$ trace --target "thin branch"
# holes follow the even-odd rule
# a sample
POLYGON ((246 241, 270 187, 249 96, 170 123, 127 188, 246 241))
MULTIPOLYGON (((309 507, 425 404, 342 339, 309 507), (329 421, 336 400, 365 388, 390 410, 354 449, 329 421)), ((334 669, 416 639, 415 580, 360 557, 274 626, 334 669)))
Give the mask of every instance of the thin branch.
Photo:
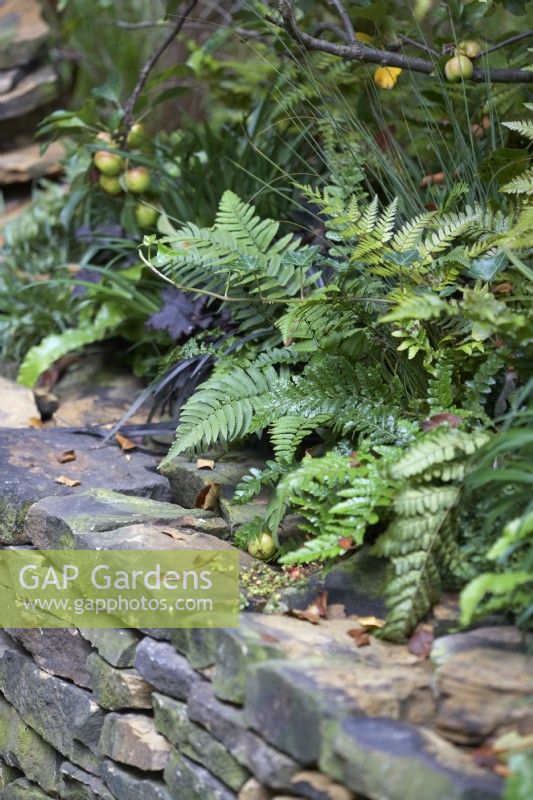
POLYGON ((341 39, 346 39, 346 33, 341 26, 334 23, 326 22, 317 24, 313 31, 313 35, 316 36, 327 31, 330 31, 334 33, 341 39))
POLYGON ((400 39, 402 43, 408 44, 425 52, 435 57, 439 57, 438 51, 431 47, 427 45, 414 40, 407 36, 403 35, 399 35, 399 39, 400 39))
POLYGON ((184 12, 180 15, 167 36, 161 44, 150 56, 144 65, 139 75, 138 81, 126 103, 124 110, 124 114, 121 126, 121 135, 119 141, 123 145, 131 128, 135 106, 151 71, 160 57, 173 41, 183 27, 188 17, 196 5, 198 0, 189 0, 184 12))
POLYGON ((488 48, 480 53, 471 60, 476 60, 490 53, 510 45, 527 38, 533 37, 533 31, 528 31, 521 34, 518 34, 494 45, 488 48))
POLYGON ((329 4, 334 7, 343 24, 347 40, 352 43, 357 41, 354 28, 350 18, 341 0, 327 0, 329 4))
MULTIPOLYGON (((295 15, 291 0, 279 0, 279 10, 282 20, 282 26, 292 38, 305 49, 311 51, 321 51, 334 55, 343 59, 396 67, 410 71, 426 74, 432 74, 435 69, 435 64, 431 61, 424 59, 386 50, 377 49, 358 41, 348 44, 333 43, 310 35, 300 30, 295 15)), ((477 82, 512 83, 533 83, 533 72, 525 69, 499 68, 488 70, 477 68, 473 73, 470 80, 477 82)), ((277 22, 270 17, 270 22, 277 22)))

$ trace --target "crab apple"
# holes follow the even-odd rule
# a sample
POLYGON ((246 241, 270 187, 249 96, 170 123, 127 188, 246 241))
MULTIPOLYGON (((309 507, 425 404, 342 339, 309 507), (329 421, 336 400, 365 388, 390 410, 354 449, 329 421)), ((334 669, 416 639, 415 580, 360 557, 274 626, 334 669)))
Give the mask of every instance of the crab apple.
POLYGON ((446 77, 449 81, 456 82, 462 79, 469 79, 473 73, 473 64, 467 56, 461 55, 457 55, 450 59, 445 66, 445 73, 446 77))
POLYGON ((465 55, 469 58, 476 58, 481 52, 481 47, 476 41, 472 40, 464 40, 458 44, 458 50, 459 54, 465 55))
POLYGON ((267 560, 273 557, 276 552, 277 548, 270 531, 265 530, 248 543, 248 553, 253 557, 262 560, 267 560))
POLYGON ((117 195, 122 191, 122 187, 120 181, 118 177, 101 174, 99 177, 99 184, 102 189, 107 193, 113 195, 117 195))
POLYGON ((140 228, 151 228, 155 226, 159 217, 159 211, 156 209, 144 203, 138 203, 135 207, 135 214, 136 220, 140 228))
POLYGON ((145 141, 146 137, 146 132, 144 126, 140 123, 134 123, 131 128, 129 132, 126 140, 129 147, 138 147, 145 141))
POLYGON ((93 160, 95 165, 100 172, 107 176, 117 176, 122 171, 124 163, 122 157, 118 154, 104 150, 96 152, 93 160))
POLYGON ((145 167, 140 166, 138 167, 134 167, 128 170, 125 174, 125 182, 128 190, 134 193, 141 193, 145 191, 149 188, 151 181, 151 175, 149 170, 145 167))

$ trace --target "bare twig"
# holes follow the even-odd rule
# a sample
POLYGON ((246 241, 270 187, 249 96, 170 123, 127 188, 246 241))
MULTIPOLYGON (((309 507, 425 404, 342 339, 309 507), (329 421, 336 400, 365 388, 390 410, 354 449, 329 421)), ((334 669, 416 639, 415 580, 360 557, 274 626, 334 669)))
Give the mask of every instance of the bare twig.
POLYGON ((476 56, 472 60, 478 59, 490 53, 510 45, 527 38, 533 37, 533 31, 526 31, 528 32, 521 33, 500 42, 486 49, 480 53, 476 56))
MULTIPOLYGON (((298 25, 291 0, 278 0, 279 12, 282 19, 281 25, 292 38, 305 49, 311 51, 322 51, 339 57, 343 59, 396 67, 410 71, 426 74, 431 74, 435 69, 434 62, 421 58, 387 50, 379 49, 358 41, 341 44, 328 41, 324 39, 309 35, 301 30, 298 25)), ((533 83, 533 71, 516 68, 501 68, 489 69, 475 68, 470 79, 475 82, 512 83, 533 83)), ((275 19, 269 16, 269 21, 281 26, 275 19)))
POLYGON ((313 35, 317 36, 327 31, 330 31, 334 33, 341 39, 347 40, 347 36, 346 33, 341 26, 334 23, 327 22, 317 24, 313 31, 313 35))
POLYGON ((356 41, 356 34, 350 18, 341 0, 327 0, 329 4, 334 7, 343 24, 347 40, 352 43, 356 41))
POLYGON ((173 41, 183 27, 189 15, 196 5, 197 0, 189 0, 187 6, 172 27, 169 33, 159 47, 150 56, 144 65, 140 73, 136 84, 132 92, 125 105, 119 141, 121 145, 123 145, 131 128, 135 106, 151 71, 160 57, 173 41))
POLYGON ((407 36, 403 35, 399 35, 398 39, 400 39, 402 43, 408 44, 425 52, 435 57, 439 57, 439 53, 433 48, 427 45, 414 40, 407 36))

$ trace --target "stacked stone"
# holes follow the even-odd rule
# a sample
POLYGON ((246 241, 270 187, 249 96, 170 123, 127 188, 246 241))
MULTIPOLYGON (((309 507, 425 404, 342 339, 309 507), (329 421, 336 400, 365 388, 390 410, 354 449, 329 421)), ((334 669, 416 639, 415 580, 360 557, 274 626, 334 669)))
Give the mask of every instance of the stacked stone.
MULTIPOLYGON (((501 797, 502 778, 475 763, 470 749, 505 731, 533 732, 533 658, 524 653, 521 638, 513 628, 493 628, 436 639, 432 662, 419 659, 402 647, 372 639, 368 647, 357 648, 349 632, 354 620, 337 618, 316 626, 290 616, 242 614, 240 629, 219 630, 8 630, 0 638, 0 799, 5 800, 335 800, 481 800, 501 797)), ((203 486, 204 474, 193 465, 178 464, 171 480, 154 472, 151 457, 137 452, 128 462, 117 448, 95 451, 91 438, 55 431, 0 431, 0 505, 4 510, 1 538, 5 546, 37 546, 43 548, 229 548, 230 523, 223 515, 178 505, 195 480, 203 486), (54 452, 75 448, 79 458, 71 466, 82 483, 74 490, 54 485, 54 452), (180 535, 168 536, 169 526, 180 535)), ((240 557, 244 567, 252 563, 248 556, 240 557)))
POLYGON ((58 80, 54 69, 47 61, 47 46, 50 30, 43 18, 37 0, 4 0, 0 4, 0 180, 4 184, 28 179, 53 171, 57 148, 44 159, 40 158, 38 146, 32 144, 36 126, 58 93, 58 80))

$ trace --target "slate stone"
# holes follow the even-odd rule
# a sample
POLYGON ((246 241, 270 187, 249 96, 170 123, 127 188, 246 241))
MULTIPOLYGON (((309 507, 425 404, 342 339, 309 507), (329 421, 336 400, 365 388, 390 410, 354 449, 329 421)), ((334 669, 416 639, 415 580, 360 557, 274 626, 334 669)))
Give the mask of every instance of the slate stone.
POLYGON ((127 629, 114 629, 110 628, 102 629, 86 629, 80 629, 80 634, 97 649, 98 653, 111 665, 119 668, 128 667, 133 667, 135 659, 136 648, 141 638, 136 631, 127 629))
POLYGON ((431 672, 422 665, 409 667, 393 666, 377 669, 345 657, 327 658, 321 655, 319 658, 304 660, 297 663, 275 660, 256 665, 248 671, 244 714, 247 724, 274 746, 306 765, 317 760, 321 747, 322 725, 324 720, 356 714, 404 719, 420 724, 430 721, 436 712, 430 684, 431 672))
POLYGON ((237 800, 237 796, 205 769, 173 749, 164 772, 164 778, 172 796, 178 800, 237 800))
POLYGON ((6 764, 6 762, 0 757, 0 790, 6 787, 10 783, 14 781, 21 776, 20 772, 16 769, 6 764))
POLYGON ((350 717, 340 722, 327 724, 320 762, 320 769, 370 800, 494 800, 501 797, 503 783, 501 778, 475 766, 473 760, 429 730, 393 720, 350 717))
POLYGON ((134 669, 118 669, 110 665, 96 653, 92 653, 87 660, 87 669, 90 675, 92 691, 95 699, 99 705, 108 710, 131 709, 152 709, 151 688, 134 669))
POLYGON ((135 661, 135 667, 141 676, 156 689, 168 695, 182 700, 186 700, 193 685, 202 679, 192 668, 184 657, 178 654, 172 645, 164 642, 159 642, 147 637, 138 644, 135 661))
POLYGON ((37 782, 46 791, 55 792, 58 786, 60 771, 60 765, 63 760, 56 751, 33 730, 25 722, 14 708, 0 694, 0 756, 9 767, 17 769, 30 779, 37 782))
POLYGON ((332 780, 327 776, 322 773, 315 771, 303 771, 294 775, 291 781, 294 790, 309 800, 353 800, 353 795, 347 788, 332 780))
POLYGON ((102 777, 116 800, 171 800, 171 796, 162 781, 145 777, 136 772, 131 771, 110 761, 103 761, 102 766, 102 777))
POLYGON ((238 800, 270 800, 270 792, 254 778, 252 778, 247 781, 238 794, 238 800))
POLYGON ((216 667, 213 679, 214 690, 218 697, 236 703, 243 703, 246 695, 246 680, 249 668, 254 664, 273 659, 285 658, 293 660, 313 656, 319 651, 324 657, 342 655, 354 657, 353 641, 343 632, 341 636, 331 634, 327 628, 311 626, 309 623, 286 616, 275 616, 247 613, 241 615, 239 629, 224 629, 217 632, 215 660, 216 667))
POLYGON ((24 649, 32 654, 35 661, 40 668, 54 675, 71 680, 79 686, 84 687, 90 687, 90 677, 86 667, 86 661, 92 650, 90 644, 74 629, 7 629, 7 633, 24 647, 24 649))
POLYGON ((160 771, 165 767, 170 749, 168 741, 157 732, 152 718, 138 714, 128 713, 124 714, 110 713, 106 717, 101 733, 100 746, 101 753, 118 762, 146 771, 160 771))
MULTIPOLYGON (((17 428, 27 428, 31 417, 39 416, 35 403, 32 391, 0 375, 0 424, 2 427, 17 428)), ((0 96, 2 93, 1 80, 7 76, 0 74, 0 96)))
MULTIPOLYGON (((95 549, 99 548, 122 549, 124 537, 119 533, 115 535, 116 529, 140 523, 163 523, 168 526, 179 527, 183 519, 184 510, 175 505, 140 497, 135 497, 104 489, 93 489, 70 496, 49 496, 32 505, 27 513, 24 528, 24 537, 41 549, 95 549)), ((202 518, 205 513, 197 510, 197 517, 202 518)), ((126 547, 139 546, 126 541, 126 547)), ((164 539, 170 543, 174 540, 169 536, 164 539)), ((154 539, 154 545, 161 544, 154 539)))
POLYGON ((61 773, 59 783, 59 796, 64 800, 114 800, 113 796, 106 787, 101 779, 82 770, 69 762, 65 762, 61 767, 61 773))
POLYGON ((167 477, 170 483, 173 502, 188 508, 194 508, 199 494, 208 483, 217 482, 220 486, 220 497, 227 500, 231 500, 236 486, 249 471, 251 467, 262 469, 265 462, 252 452, 231 452, 232 460, 215 460, 215 465, 213 469, 205 468, 198 468, 196 460, 191 462, 185 457, 179 456, 160 466, 160 472, 167 477))
POLYGON ((82 767, 94 771, 93 760, 87 757, 87 750, 97 753, 101 729, 105 715, 92 698, 91 694, 85 690, 39 669, 5 634, 0 640, 0 686, 6 698, 17 710, 26 723, 32 727, 38 734, 67 758, 82 767))
POLYGON ((54 800, 51 796, 42 791, 38 786, 24 778, 20 778, 7 786, 2 792, 2 800, 54 800))
POLYGON ((497 625, 495 626, 478 628, 465 632, 451 634, 437 638, 433 645, 431 653, 431 661, 438 667, 443 666, 450 657, 458 653, 477 648, 491 648, 500 651, 504 660, 506 652, 512 652, 525 653, 530 652, 533 645, 533 635, 525 633, 514 626, 503 626, 497 625))
POLYGON ((233 705, 222 702, 216 698, 209 682, 196 683, 191 690, 188 703, 188 714, 190 719, 202 726, 227 749, 236 760, 250 771, 260 782, 273 788, 282 790, 291 789, 291 777, 301 769, 290 757, 272 747, 257 735, 246 729, 245 721, 242 711, 233 705))
POLYGON ((533 733, 533 655, 494 647, 472 646, 449 654, 442 665, 437 670, 435 677, 435 687, 438 705, 436 725, 441 734, 459 744, 475 745, 480 744, 490 736, 495 736, 510 729, 517 729, 524 733, 533 733))
POLYGON ((238 791, 250 775, 227 750, 224 746, 200 726, 188 719, 186 704, 159 694, 153 694, 154 719, 156 728, 161 733, 184 755, 201 764, 231 789, 238 791))
POLYGON ((177 629, 171 632, 171 640, 176 649, 185 656, 192 667, 196 669, 204 669, 213 665, 216 659, 216 652, 218 640, 218 631, 215 629, 177 629))
POLYGON ((36 0, 24 0, 24 4, 18 0, 3 0, 0 9, 0 29, 2 33, 0 40, 0 69, 8 69, 16 65, 30 63, 39 53, 45 44, 50 32, 48 26, 42 17, 40 5, 36 0))
POLYGON ((156 460, 151 456, 136 452, 132 454, 131 460, 127 461, 118 447, 111 446, 97 449, 94 437, 67 433, 59 429, 0 429, 0 543, 22 543, 30 540, 23 532, 23 523, 26 512, 30 505, 50 495, 67 496, 71 501, 87 488, 103 488, 133 495, 164 501, 169 500, 170 492, 168 480, 155 472, 156 460), (81 485, 74 488, 63 486, 54 481, 62 475, 81 480, 81 485), (56 457, 69 450, 75 450, 77 460, 66 464, 59 464, 56 457))

